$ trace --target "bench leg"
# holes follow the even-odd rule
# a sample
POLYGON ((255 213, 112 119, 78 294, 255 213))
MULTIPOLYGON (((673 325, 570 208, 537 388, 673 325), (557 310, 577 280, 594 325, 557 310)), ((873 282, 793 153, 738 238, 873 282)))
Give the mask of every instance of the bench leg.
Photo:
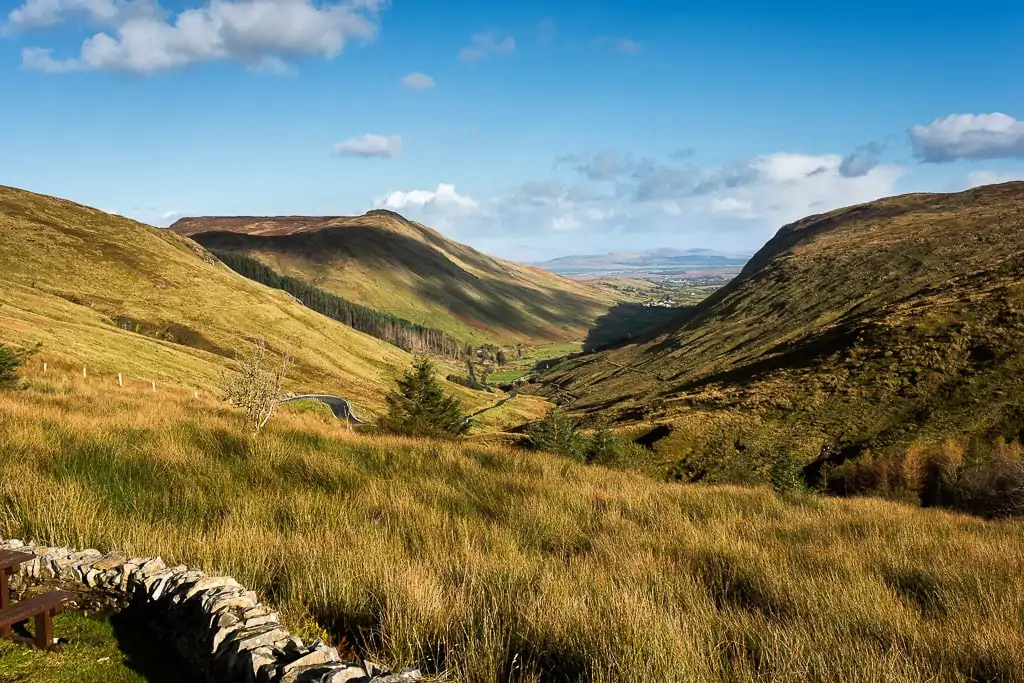
MULTIPOLYGON (((12 570, 4 569, 0 571, 0 610, 8 609, 10 603, 10 599, 9 578, 12 570)), ((0 638, 10 638, 13 634, 12 627, 0 627, 0 638)))
POLYGON ((52 623, 53 610, 48 610, 35 616, 35 645, 40 649, 47 650, 51 648, 53 644, 53 621, 52 623))

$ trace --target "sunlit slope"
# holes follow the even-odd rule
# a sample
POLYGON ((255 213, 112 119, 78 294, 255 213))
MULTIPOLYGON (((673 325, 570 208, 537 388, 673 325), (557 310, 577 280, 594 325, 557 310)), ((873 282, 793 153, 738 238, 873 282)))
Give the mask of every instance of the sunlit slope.
POLYGON ((543 270, 494 258, 448 239, 436 231, 389 211, 373 211, 358 217, 184 218, 171 227, 210 248, 242 252, 267 263, 280 273, 297 277, 346 299, 389 312, 467 340, 536 343, 582 338, 590 324, 614 302, 605 289, 563 278, 543 270))
POLYGON ((296 360, 294 388, 341 393, 372 409, 381 407, 384 390, 411 359, 405 352, 304 308, 284 293, 261 286, 233 273, 189 239, 75 203, 0 186, 0 342, 27 344, 42 341, 47 357, 89 367, 98 375, 121 372, 128 378, 162 381, 199 388, 215 388, 220 374, 246 340, 264 335, 269 346, 279 351, 289 344, 296 360))
POLYGON ((625 422, 665 423, 681 434, 675 450, 699 448, 729 431, 722 424, 743 424, 746 444, 737 436, 737 449, 758 440, 797 449, 811 458, 824 446, 874 448, 907 443, 919 437, 974 435, 1016 437, 1024 433, 1024 281, 1024 183, 1008 183, 952 194, 916 194, 894 197, 807 218, 782 228, 733 282, 671 323, 655 339, 586 357, 564 366, 551 379, 577 412, 613 415, 625 422))

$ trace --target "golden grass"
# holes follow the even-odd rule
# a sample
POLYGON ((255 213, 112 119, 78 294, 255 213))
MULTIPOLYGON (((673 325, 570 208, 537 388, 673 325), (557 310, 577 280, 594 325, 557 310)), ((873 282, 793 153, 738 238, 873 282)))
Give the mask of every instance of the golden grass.
POLYGON ((290 343, 295 360, 293 389, 334 393, 351 398, 367 410, 381 409, 383 393, 411 362, 411 356, 397 348, 324 317, 294 302, 286 293, 264 287, 230 271, 188 238, 70 202, 0 186, 0 342, 30 345, 42 341, 50 362, 57 360, 112 376, 119 372, 136 379, 206 390, 215 389, 222 369, 230 365, 232 354, 260 334, 275 351, 290 343), (156 338, 168 330, 178 339, 178 343, 156 338))
POLYGON ((282 608, 289 626, 301 632, 322 629, 371 658, 445 672, 458 681, 917 681, 1020 680, 1024 675, 1024 536, 1021 522, 996 523, 880 501, 780 497, 769 490, 662 484, 639 476, 511 449, 352 434, 315 411, 284 410, 257 441, 245 437, 240 414, 185 392, 148 395, 144 388, 113 391, 63 375, 35 380, 29 391, 0 393, 0 536, 147 554, 236 576, 282 608))
MULTIPOLYGON (((286 390, 304 393, 332 393, 352 399, 361 418, 371 418, 385 408, 383 397, 412 362, 412 357, 400 349, 319 314, 295 302, 288 294, 255 283, 229 270, 188 238, 67 201, 0 186, 0 343, 30 346, 42 341, 44 354, 32 361, 79 372, 86 365, 91 376, 109 386, 120 372, 125 381, 211 394, 217 392, 222 371, 232 366, 233 352, 245 349, 249 340, 263 335, 269 347, 278 352, 288 344, 295 361, 286 390), (158 337, 166 331, 177 337, 175 343, 158 337)), ((468 414, 495 402, 491 395, 447 383, 447 390, 460 396, 468 414)), ((461 364, 441 362, 447 373, 464 369, 461 364)))

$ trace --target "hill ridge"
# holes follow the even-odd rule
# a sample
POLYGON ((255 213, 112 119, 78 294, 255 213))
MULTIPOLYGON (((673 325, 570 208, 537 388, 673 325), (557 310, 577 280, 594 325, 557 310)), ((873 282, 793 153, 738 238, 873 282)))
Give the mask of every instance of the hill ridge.
POLYGON ((822 448, 888 449, 951 435, 984 438, 1024 436, 1024 419, 1014 413, 1013 401, 1023 401, 1024 341, 1024 181, 983 187, 957 193, 916 193, 891 197, 805 218, 782 227, 730 283, 668 323, 656 338, 589 355, 562 365, 547 379, 578 397, 569 406, 579 415, 611 414, 622 424, 665 425, 663 451, 680 456, 715 445, 728 454, 737 443, 745 448, 781 448, 788 441, 805 461, 815 459, 822 448))
POLYGON ((416 324, 439 329, 466 342, 541 343, 581 339, 594 320, 611 306, 618 296, 604 289, 564 278, 539 268, 493 257, 448 238, 436 230, 389 210, 374 210, 358 216, 285 218, 201 217, 180 219, 170 228, 212 249, 237 252, 262 262, 280 274, 290 276, 348 300, 405 318, 416 324))

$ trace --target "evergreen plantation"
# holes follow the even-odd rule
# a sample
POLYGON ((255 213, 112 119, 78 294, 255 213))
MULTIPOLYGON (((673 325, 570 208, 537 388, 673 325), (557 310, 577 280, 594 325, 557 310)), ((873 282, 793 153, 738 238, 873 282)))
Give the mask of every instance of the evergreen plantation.
POLYGON ((461 342, 439 330, 428 328, 391 314, 352 302, 308 284, 294 277, 281 275, 258 260, 238 253, 224 250, 210 250, 214 255, 231 269, 243 276, 265 285, 288 292, 308 307, 324 315, 411 353, 427 353, 457 358, 464 348, 461 342))

